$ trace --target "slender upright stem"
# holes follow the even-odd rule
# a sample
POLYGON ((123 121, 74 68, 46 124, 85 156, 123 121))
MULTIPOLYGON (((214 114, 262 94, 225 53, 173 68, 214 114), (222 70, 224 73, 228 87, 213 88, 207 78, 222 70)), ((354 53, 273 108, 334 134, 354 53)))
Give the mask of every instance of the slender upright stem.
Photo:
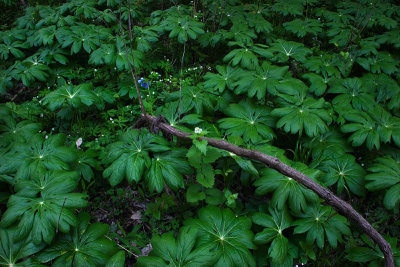
POLYGON ((183 71, 183 65, 185 53, 186 46, 186 42, 184 42, 183 49, 183 51, 181 61, 180 77, 180 81, 179 98, 179 113, 178 120, 180 120, 181 116, 181 107, 182 87, 183 71))
MULTIPOLYGON (((131 9, 130 0, 128 0, 128 13, 129 13, 128 17, 129 35, 130 39, 129 43, 131 52, 132 60, 132 66, 129 60, 129 56, 128 49, 127 49, 125 41, 124 42, 125 52, 130 72, 135 86, 139 101, 140 106, 142 113, 142 114, 146 115, 146 111, 143 102, 141 95, 141 93, 137 83, 137 72, 135 64, 135 59, 132 46, 133 39, 132 32, 131 13, 130 15, 131 9)), ((120 30, 121 38, 123 35, 123 30, 121 20, 121 4, 120 7, 120 13, 119 18, 120 30)))

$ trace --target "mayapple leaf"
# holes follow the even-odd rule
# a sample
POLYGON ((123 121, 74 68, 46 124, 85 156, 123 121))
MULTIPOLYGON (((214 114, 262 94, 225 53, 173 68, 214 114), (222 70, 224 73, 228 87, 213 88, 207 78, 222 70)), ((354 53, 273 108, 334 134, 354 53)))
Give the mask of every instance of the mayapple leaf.
POLYGON ((272 128, 274 124, 274 119, 270 115, 269 111, 266 107, 262 107, 254 105, 251 101, 242 101, 238 104, 231 104, 224 112, 231 117, 225 118, 219 121, 221 128, 226 130, 226 134, 234 136, 239 136, 243 137, 244 141, 249 141, 256 143, 262 140, 266 140, 270 141, 275 137, 275 133, 273 132, 272 128))
POLYGON ((277 129, 283 127, 284 130, 293 134, 298 133, 301 135, 305 130, 306 135, 312 137, 324 133, 328 130, 328 126, 332 121, 332 112, 328 109, 330 105, 321 98, 317 100, 310 97, 306 97, 298 99, 281 94, 280 96, 286 98, 283 103, 284 107, 276 108, 270 113, 279 118, 276 125, 277 129))
MULTIPOLYGON (((106 153, 103 161, 108 167, 103 171, 103 176, 110 179, 110 184, 114 186, 120 183, 125 177, 130 183, 140 181, 146 169, 150 167, 152 162, 149 153, 152 152, 163 152, 169 150, 168 142, 161 137, 151 134, 146 131, 142 133, 138 130, 131 130, 126 132, 121 136, 118 141, 111 144, 106 148, 106 153)), ((154 187, 155 189, 160 187, 154 187)))
POLYGON ((340 215, 336 214, 334 210, 331 207, 323 206, 317 204, 317 205, 308 206, 304 213, 300 215, 301 219, 297 220, 292 224, 296 226, 294 230, 295 234, 307 233, 306 238, 307 242, 311 244, 316 243, 319 248, 323 248, 325 244, 324 240, 326 238, 332 248, 336 248, 338 241, 343 243, 343 236, 350 235, 351 233, 349 226, 349 223, 346 218, 340 215))
POLYGON ((159 193, 164 189, 164 182, 170 189, 177 190, 184 187, 184 183, 183 174, 191 174, 192 170, 188 163, 184 158, 185 156, 186 150, 180 149, 176 149, 164 153, 154 154, 154 158, 152 159, 152 163, 150 169, 146 172, 145 178, 151 191, 155 191, 159 193))
POLYGON ((251 221, 246 217, 237 217, 231 210, 227 209, 222 210, 216 207, 208 206, 198 211, 199 219, 193 219, 185 222, 186 225, 197 229, 198 233, 198 247, 211 246, 210 250, 211 250, 217 253, 217 262, 212 266, 222 267, 239 266, 255 266, 255 262, 249 250, 254 248, 253 239, 253 234, 250 229, 251 227, 251 221))
POLYGON ((280 67, 272 65, 266 61, 259 67, 257 66, 254 71, 246 72, 237 75, 237 80, 234 84, 235 88, 235 93, 239 93, 248 92, 249 97, 252 97, 256 95, 259 100, 265 98, 267 92, 273 95, 277 94, 277 86, 287 72, 288 66, 280 67))
POLYGON ((268 254, 272 259, 274 263, 282 264, 284 260, 288 257, 288 245, 289 241, 282 232, 291 226, 291 220, 288 214, 285 210, 270 210, 269 212, 271 215, 263 213, 255 213, 252 218, 253 222, 265 228, 260 232, 255 235, 254 240, 256 244, 266 244, 271 243, 271 244, 268 250, 268 254))
POLYGON ((279 39, 271 45, 272 46, 268 49, 272 54, 271 60, 277 62, 281 63, 288 62, 291 58, 297 61, 301 62, 305 62, 309 54, 311 54, 311 50, 303 45, 302 43, 298 43, 296 42, 283 40, 279 39))
POLYGON ((319 20, 306 18, 305 20, 297 19, 294 20, 289 22, 284 23, 283 25, 285 29, 295 34, 296 34, 297 37, 301 38, 307 35, 308 34, 312 35, 316 35, 322 32, 322 24, 319 20))
MULTIPOLYGON (((316 194, 303 186, 291 178, 279 173, 276 171, 270 168, 261 170, 261 177, 256 180, 254 184, 257 188, 255 192, 258 195, 265 195, 273 191, 272 200, 271 198, 272 205, 276 206, 278 209, 282 209, 286 204, 292 210, 297 213, 299 213, 303 210, 310 204, 317 202, 318 198, 316 194)), ((311 169, 303 164, 297 163, 292 163, 293 167, 305 173, 311 178, 316 179, 320 175, 320 171, 311 169)))
POLYGON ((18 238, 21 239, 27 236, 31 233, 32 239, 35 244, 39 244, 43 241, 48 244, 52 243, 57 229, 65 233, 69 231, 71 226, 77 225, 77 219, 73 211, 76 208, 86 207, 87 203, 85 199, 86 195, 78 193, 73 193, 78 184, 78 176, 76 172, 56 171, 52 171, 45 174, 46 175, 39 174, 32 177, 28 180, 17 180, 15 184, 15 189, 16 193, 9 198, 8 203, 8 208, 3 215, 0 225, 5 228, 17 222, 19 231, 18 238))
POLYGON ((65 135, 63 134, 51 135, 46 137, 41 134, 36 134, 31 137, 27 143, 18 143, 9 153, 10 157, 6 159, 7 164, 0 168, 0 172, 5 173, 16 172, 15 179, 29 179, 33 176, 39 174, 37 173, 45 174, 47 170, 70 170, 70 163, 76 159, 76 155, 72 148, 64 146, 65 144, 65 135))
POLYGON ((321 170, 326 173, 322 179, 328 187, 337 184, 337 191, 339 195, 345 190, 348 194, 353 193, 359 196, 364 196, 364 177, 366 173, 362 167, 355 161, 355 157, 349 154, 338 155, 337 153, 332 153, 327 159, 321 162, 321 170))
MULTIPOLYGON (((106 238, 105 235, 107 235, 109 231, 109 226, 98 222, 90 224, 90 215, 84 212, 78 213, 76 226, 72 228, 69 232, 58 235, 54 244, 41 252, 37 257, 40 262, 47 263, 51 261, 53 266, 72 266, 76 267, 81 266, 88 266, 92 267, 99 266, 105 266, 117 251, 117 246, 115 242, 106 238)), ((114 264, 110 266, 124 266, 120 264, 114 264)), ((122 263, 121 259, 116 262, 122 263)))
POLYGON ((38 244, 34 244, 30 235, 26 238, 22 239, 18 239, 18 228, 7 228, 9 229, 0 228, 0 265, 5 266, 32 266, 29 261, 29 257, 31 257, 45 247, 45 243, 38 244))
POLYGON ((149 256, 138 258, 137 266, 140 267, 148 267, 146 266, 160 267, 169 265, 187 267, 196 267, 198 266, 203 267, 214 266, 218 256, 218 251, 213 250, 213 244, 203 244, 199 245, 196 241, 199 239, 198 231, 195 227, 185 226, 180 229, 180 230, 176 240, 171 232, 163 234, 161 237, 153 236, 151 243, 152 243, 153 249, 149 256))
POLYGON ((368 182, 365 187, 370 191, 377 191, 387 189, 384 199, 384 206, 389 209, 393 209, 400 205, 400 167, 399 163, 395 160, 391 158, 377 158, 375 164, 371 166, 368 170, 373 173, 367 175, 365 178, 368 182))

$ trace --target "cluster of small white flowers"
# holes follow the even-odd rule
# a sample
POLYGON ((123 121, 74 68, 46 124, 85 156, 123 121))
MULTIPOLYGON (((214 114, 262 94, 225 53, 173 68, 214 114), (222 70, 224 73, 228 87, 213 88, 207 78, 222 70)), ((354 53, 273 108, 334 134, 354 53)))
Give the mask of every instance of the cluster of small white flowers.
POLYGON ((155 71, 151 71, 151 75, 154 75, 158 77, 158 78, 161 77, 161 73, 160 75, 159 73, 155 71))
POLYGON ((110 121, 113 123, 115 123, 113 118, 110 117, 110 121))
POLYGON ((198 127, 196 127, 194 131, 197 135, 198 134, 202 133, 202 129, 198 127))
MULTIPOLYGON (((155 92, 151 92, 152 95, 155 95, 155 92)), ((149 94, 145 95, 148 97, 151 95, 149 94)), ((132 113, 132 112, 131 111, 131 113, 132 113)))
MULTIPOLYGON (((184 71, 187 73, 188 72, 195 71, 199 69, 202 70, 204 68, 201 64, 199 67, 188 68, 184 71)), ((209 66, 204 67, 208 70, 212 70, 213 69, 209 66)))

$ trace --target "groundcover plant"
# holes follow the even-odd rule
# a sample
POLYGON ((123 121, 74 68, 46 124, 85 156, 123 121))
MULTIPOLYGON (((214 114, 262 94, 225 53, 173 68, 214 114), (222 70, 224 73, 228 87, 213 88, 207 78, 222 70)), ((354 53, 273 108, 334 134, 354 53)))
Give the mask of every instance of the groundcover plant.
POLYGON ((260 1, 230 0, 176 1, 154 0, 0 0, 0 215, 0 266, 11 266, 300 266, 400 266, 400 89, 398 81, 400 77, 400 6, 396 1, 374 0, 370 1, 274 0, 260 1))

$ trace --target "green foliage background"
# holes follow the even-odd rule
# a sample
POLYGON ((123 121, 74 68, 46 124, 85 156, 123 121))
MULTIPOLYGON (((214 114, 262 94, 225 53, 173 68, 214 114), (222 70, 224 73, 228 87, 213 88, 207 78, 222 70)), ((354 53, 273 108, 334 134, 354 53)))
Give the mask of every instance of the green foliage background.
POLYGON ((357 263, 370 266, 383 266, 383 254, 360 230, 328 206, 313 192, 287 177, 258 163, 212 147, 196 138, 204 136, 227 140, 236 145, 272 155, 328 188, 353 205, 392 245, 396 266, 400 266, 399 232, 400 182, 400 89, 399 85, 400 7, 393 1, 329 1, 307 0, 246 1, 232 0, 183 1, 99 0, 39 1, 1 1, 0 69, 0 265, 37 266, 224 266, 291 266, 305 264, 313 266, 353 266, 357 263), (192 134, 192 142, 132 128, 141 113, 131 72, 136 73, 147 114, 162 115, 170 125, 192 134))

